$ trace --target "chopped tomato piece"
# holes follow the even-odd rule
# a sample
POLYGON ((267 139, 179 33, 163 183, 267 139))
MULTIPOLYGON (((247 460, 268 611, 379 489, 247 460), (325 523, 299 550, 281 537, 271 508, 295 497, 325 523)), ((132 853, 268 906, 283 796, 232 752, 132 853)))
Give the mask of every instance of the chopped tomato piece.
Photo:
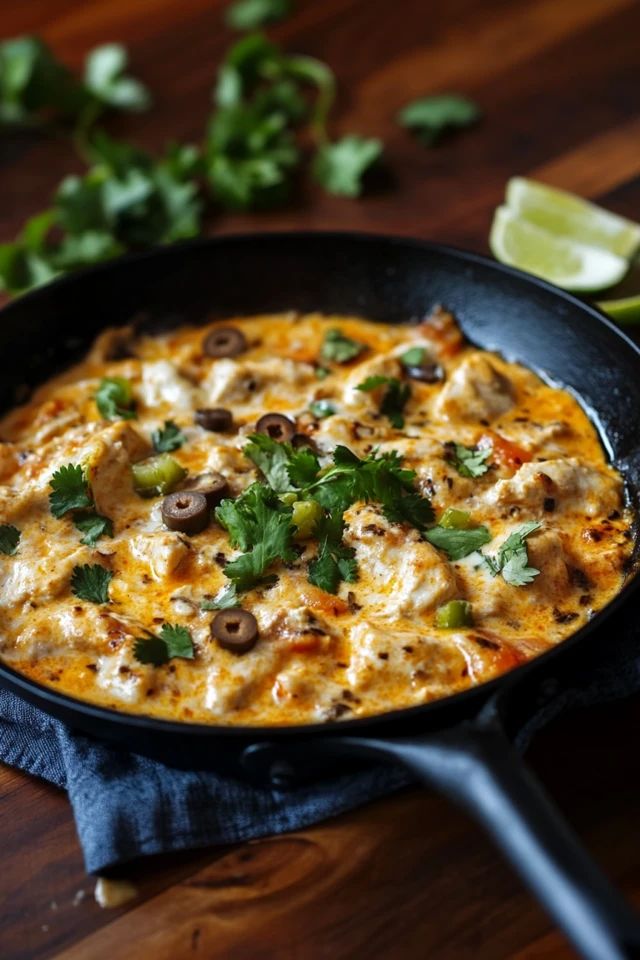
POLYGON ((452 314, 437 306, 430 315, 421 324, 419 328, 420 334, 433 342, 437 349, 439 356, 448 357, 455 356, 462 348, 464 344, 464 337, 452 314))
POLYGON ((519 445, 493 431, 489 431, 480 438, 478 445, 479 448, 485 448, 489 447, 493 450, 492 462, 516 472, 523 463, 531 461, 532 457, 531 453, 519 445))

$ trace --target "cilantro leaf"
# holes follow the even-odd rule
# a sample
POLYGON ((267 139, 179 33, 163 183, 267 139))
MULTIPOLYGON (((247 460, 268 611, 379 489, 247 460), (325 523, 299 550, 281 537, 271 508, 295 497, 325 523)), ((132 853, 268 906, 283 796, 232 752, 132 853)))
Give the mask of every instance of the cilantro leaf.
POLYGON ((317 534, 320 542, 316 558, 309 563, 308 581, 329 593, 335 594, 341 581, 354 582, 358 579, 357 563, 354 549, 346 546, 342 542, 344 523, 340 515, 322 517, 317 528, 317 534))
POLYGON ((364 138, 357 135, 349 135, 336 142, 322 145, 315 156, 312 169, 315 178, 324 188, 329 193, 340 196, 357 197, 363 192, 363 177, 379 160, 383 152, 383 146, 381 140, 370 138, 364 138))
POLYGON ((264 25, 278 21, 286 17, 291 11, 291 0, 236 0, 227 9, 225 13, 225 22, 231 28, 239 31, 252 30, 264 25))
POLYGON ((153 448, 159 453, 176 451, 186 442, 186 438, 176 423, 172 420, 165 421, 163 428, 153 431, 151 436, 153 448))
POLYGON ((332 328, 326 332, 320 353, 321 359, 326 362, 346 363, 358 356, 367 349, 366 345, 358 342, 346 336, 337 328, 332 328))
POLYGON ((16 553, 21 536, 20 532, 15 526, 3 523, 0 527, 0 552, 6 555, 13 555, 16 553))
POLYGON ((401 125, 412 129, 425 144, 430 146, 436 143, 448 129, 467 127, 477 121, 481 114, 478 106, 468 98, 454 93, 427 96, 418 99, 405 106, 398 116, 398 121, 401 125))
POLYGON ((58 519, 71 510, 93 508, 93 502, 83 467, 69 463, 59 468, 51 477, 50 484, 52 491, 49 495, 49 501, 51 512, 58 519))
POLYGON ((228 531, 232 545, 245 553, 227 564, 224 570, 225 574, 234 584, 239 591, 249 589, 259 583, 270 565, 277 560, 291 562, 297 557, 292 548, 292 543, 295 527, 292 521, 292 509, 283 504, 269 487, 255 482, 235 500, 224 500, 215 512, 218 522, 228 531))
POLYGON ((415 472, 401 468, 401 459, 395 450, 378 455, 375 451, 362 460, 346 448, 339 445, 334 452, 334 466, 330 468, 306 490, 330 512, 342 514, 350 505, 359 500, 381 503, 385 517, 392 522, 406 522, 420 530, 424 529, 434 518, 431 502, 414 489, 415 472))
POLYGON ((29 219, 14 242, 0 245, 0 288, 10 293, 19 293, 43 285, 58 275, 58 267, 53 262, 47 239, 49 233, 55 222, 55 212, 50 209, 29 219))
POLYGON ((111 572, 99 564, 90 565, 74 566, 71 579, 71 588, 74 595, 80 599, 99 604, 109 603, 109 585, 113 576, 111 572))
POLYGON ((179 625, 164 624, 158 635, 141 638, 137 638, 134 642, 133 652, 135 657, 139 662, 159 666, 164 664, 173 658, 194 659, 195 654, 191 634, 187 628, 179 625))
POLYGON ((239 604, 236 586, 232 583, 217 594, 215 598, 203 600, 200 606, 201 610, 208 611, 224 609, 237 607, 239 604))
POLYGON ((287 468, 288 474, 292 484, 297 488, 303 488, 314 482, 316 478, 320 468, 318 456, 315 451, 308 447, 302 447, 297 450, 292 451, 287 468))
POLYGON ((336 409, 332 403, 324 398, 319 400, 316 400, 309 403, 309 410, 317 419, 323 419, 331 416, 336 413, 336 409))
POLYGON ((287 467, 294 452, 292 447, 288 444, 279 442, 264 434, 254 434, 249 437, 249 441, 243 448, 243 452, 259 469, 272 489, 280 493, 291 491, 293 487, 289 475, 287 467))
POLYGON ((388 418, 391 424, 398 429, 402 429, 404 422, 403 410, 411 395, 410 385, 401 383, 397 378, 379 375, 375 375, 367 378, 355 388, 360 391, 370 392, 384 385, 387 387, 380 406, 380 412, 388 418))
POLYGON ((543 525, 538 521, 529 521, 511 534, 504 542, 494 557, 483 555, 483 560, 492 576, 502 574, 504 580, 508 583, 515 586, 523 586, 531 583, 540 572, 537 568, 529 566, 528 554, 526 540, 530 535, 539 529, 543 525))
POLYGON ((31 124, 39 119, 42 111, 51 112, 63 117, 77 115, 90 101, 87 93, 66 67, 60 63, 42 40, 31 35, 3 41, 0 45, 0 124, 31 124))
POLYGON ((483 526, 467 529, 444 528, 438 525, 433 527, 424 534, 425 539, 433 545, 447 554, 450 561, 457 561, 476 551, 491 540, 492 536, 487 528, 483 526))
POLYGON ((125 70, 128 64, 128 53, 121 44, 112 43, 100 46, 91 51, 87 58, 85 66, 85 85, 95 98, 106 105, 129 111, 143 111, 149 107, 151 100, 148 90, 141 82, 125 74, 125 70))
POLYGON ((73 519, 75 527, 81 532, 85 534, 80 542, 88 546, 95 546, 100 537, 104 536, 113 537, 113 526, 112 521, 108 518, 100 515, 94 511, 76 514, 73 519))
POLYGON ((126 419, 133 419, 137 416, 134 408, 133 391, 129 381, 120 377, 103 378, 95 395, 96 405, 102 417, 109 420, 126 419))
POLYGON ((490 447, 485 448, 467 447, 461 444, 451 442, 445 445, 445 458, 457 471, 461 476, 469 478, 476 478, 483 475, 490 469, 486 461, 491 457, 492 451, 490 447))
POLYGON ((205 168, 214 195, 223 206, 233 209, 267 208, 282 202, 289 194, 292 170, 298 165, 300 156, 286 116, 282 112, 265 110, 264 103, 238 103, 230 106, 220 107, 209 123, 205 153, 205 168))

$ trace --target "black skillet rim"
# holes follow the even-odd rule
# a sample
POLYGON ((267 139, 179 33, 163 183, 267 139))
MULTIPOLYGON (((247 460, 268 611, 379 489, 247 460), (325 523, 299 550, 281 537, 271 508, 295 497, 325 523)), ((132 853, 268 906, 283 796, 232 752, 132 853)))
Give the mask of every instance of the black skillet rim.
MULTIPOLYGON (((309 724, 260 726, 206 724, 167 720, 94 705, 58 691, 32 680, 0 661, 0 684, 47 711, 47 704, 52 705, 51 713, 77 714, 92 721, 102 721, 125 732, 127 728, 168 737, 185 736, 200 741, 208 738, 247 741, 261 736, 276 739, 316 736, 337 736, 371 732, 398 722, 425 721, 454 708, 463 711, 488 700, 495 691, 522 682, 538 673, 543 673, 559 659, 566 660, 579 643, 591 636, 640 588, 640 569, 636 568, 619 594, 590 621, 560 644, 529 661, 480 685, 438 700, 363 717, 309 724)), ((448 245, 410 237, 354 231, 290 231, 285 230, 221 235, 195 239, 118 258, 63 277, 52 283, 58 288, 74 284, 79 274, 84 277, 117 270, 122 266, 150 259, 171 258, 175 250, 195 249, 282 239, 303 243, 307 240, 351 240, 364 243, 388 243, 442 255, 516 278, 531 286, 539 288, 585 312, 606 328, 640 360, 640 348, 608 317, 596 307, 542 279, 491 259, 487 256, 448 245)), ((0 310, 0 319, 20 308, 22 302, 36 300, 52 285, 29 292, 0 310)))

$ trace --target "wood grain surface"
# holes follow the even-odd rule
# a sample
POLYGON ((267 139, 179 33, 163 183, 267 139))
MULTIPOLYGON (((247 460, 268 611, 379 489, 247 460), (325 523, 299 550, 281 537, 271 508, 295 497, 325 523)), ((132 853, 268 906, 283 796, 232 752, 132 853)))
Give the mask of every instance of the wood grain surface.
MULTIPOLYGON (((0 957, 4 960, 179 960, 189 957, 259 960, 473 958, 477 960, 564 960, 573 953, 472 822, 435 795, 413 789, 303 832, 220 850, 207 850, 143 861, 123 871, 138 887, 139 898, 116 911, 101 910, 93 900, 93 880, 85 875, 66 798, 59 790, 0 766, 0 957)), ((327 59, 342 84, 334 132, 354 131, 386 140, 390 176, 375 194, 357 202, 328 197, 308 186, 287 210, 261 215, 221 215, 210 222, 211 232, 332 227, 418 235, 484 251, 491 216, 510 174, 528 174, 601 200, 612 209, 640 221, 640 107, 637 94, 640 5, 634 0, 353 0, 297 0, 296 14, 271 32, 290 49, 327 59), (393 122, 397 110, 412 96, 451 89, 466 93, 483 105, 482 124, 432 150, 426 150, 393 122)), ((155 91, 155 106, 147 115, 114 119, 110 131, 153 149, 174 138, 197 141, 207 112, 214 69, 232 37, 221 23, 221 0, 27 0, 2 6, 1 36, 39 32, 65 61, 78 69, 89 47, 113 39, 129 44, 135 72, 155 91)), ((640 904, 640 840, 638 829, 640 706, 636 700, 567 717, 540 736, 529 754, 532 765, 595 856, 625 893, 640 904)), ((67 141, 29 132, 0 141, 0 240, 10 239, 27 216, 44 207, 58 180, 78 166, 67 141)))

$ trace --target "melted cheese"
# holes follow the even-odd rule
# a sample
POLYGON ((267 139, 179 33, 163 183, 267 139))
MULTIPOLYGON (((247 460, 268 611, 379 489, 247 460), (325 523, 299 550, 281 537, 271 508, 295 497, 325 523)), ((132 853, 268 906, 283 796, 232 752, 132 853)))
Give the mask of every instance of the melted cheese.
POLYGON ((40 388, 28 404, 9 413, 0 424, 0 522, 18 526, 22 537, 15 556, 0 555, 0 656, 31 678, 81 698, 120 710, 179 720, 229 724, 288 724, 371 714, 440 698, 485 681, 562 641, 620 591, 630 550, 630 516, 624 511, 621 479, 606 462, 595 429, 571 394, 547 385, 525 368, 465 345, 451 317, 441 311, 419 326, 388 326, 350 317, 282 315, 228 320, 244 332, 249 350, 234 358, 211 359, 202 353, 202 339, 215 325, 131 339, 132 357, 109 361, 109 347, 123 335, 109 330, 99 338, 86 360, 40 388), (345 514, 345 542, 355 550, 360 577, 333 596, 307 582, 307 565, 316 548, 311 541, 298 562, 274 568, 277 584, 248 591, 241 601, 257 618, 261 636, 253 650, 239 657, 220 648, 210 637, 211 614, 200 605, 225 586, 224 563, 234 555, 227 534, 216 522, 192 538, 164 528, 158 500, 141 499, 133 489, 130 464, 151 454, 150 433, 171 418, 187 440, 173 455, 191 475, 214 470, 224 473, 236 495, 258 476, 242 449, 260 414, 279 411, 296 419, 298 429, 313 437, 323 457, 341 443, 363 457, 374 448, 398 452, 439 515, 449 506, 468 511, 492 533, 491 553, 526 520, 539 520, 543 527, 528 540, 529 561, 542 572, 527 586, 517 587, 491 575, 475 554, 453 563, 408 525, 388 522, 376 504, 355 503, 345 514), (70 514, 54 519, 47 505, 51 473, 68 462, 86 464, 96 507, 113 521, 114 537, 102 537, 94 548, 83 546, 70 514), (368 375, 402 377, 401 353, 419 345, 445 370, 443 383, 412 382, 403 429, 395 429, 379 411, 380 395, 356 389, 368 375), (133 640, 166 622, 189 627, 196 657, 156 667, 135 660, 133 640), (100 419, 93 397, 102 376, 124 376, 133 384, 138 419, 113 423, 100 419), (332 326, 369 347, 362 355, 319 379, 314 372, 325 332, 332 326), (73 566, 99 562, 113 573, 108 606, 79 601, 69 589, 73 566), (461 476, 445 458, 444 443, 477 444, 483 437, 493 444, 492 468, 476 479, 461 476), (451 631, 435 628, 435 608, 454 597, 473 604, 474 626, 451 631), (194 423, 195 409, 223 405, 233 412, 235 429, 227 434, 209 433, 194 423), (318 421, 309 411, 310 402, 329 399, 336 414, 318 421))

